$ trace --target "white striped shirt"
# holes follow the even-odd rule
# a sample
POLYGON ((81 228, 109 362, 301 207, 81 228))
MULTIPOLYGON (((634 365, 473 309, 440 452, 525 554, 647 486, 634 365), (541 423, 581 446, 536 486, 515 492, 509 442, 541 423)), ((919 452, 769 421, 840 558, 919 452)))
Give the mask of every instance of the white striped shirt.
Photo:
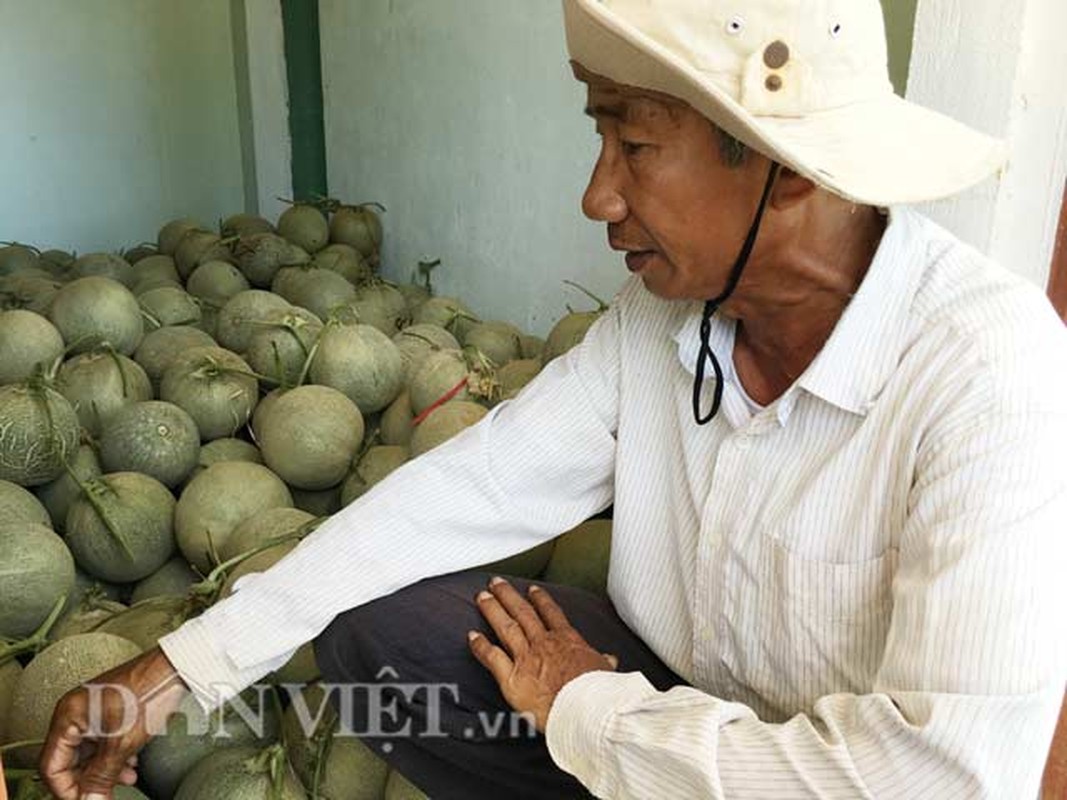
MULTIPOLYGON (((991 263, 913 211, 894 208, 882 245, 859 291, 814 363, 785 395, 752 417, 733 382, 727 384, 720 417, 701 429, 692 421, 691 384, 697 351, 700 304, 662 301, 631 280, 582 345, 551 365, 514 401, 496 408, 481 424, 405 467, 329 521, 269 573, 247 577, 237 593, 162 641, 166 653, 206 704, 212 683, 240 689, 278 666, 340 613, 431 575, 444 574, 521 552, 615 502, 609 592, 622 619, 691 686, 657 693, 640 674, 589 673, 566 685, 553 706, 546 735, 553 758, 601 798, 1019 798, 1035 796, 1063 692, 1067 654, 1060 615, 1067 599, 1067 469, 1067 332, 1038 290, 991 263)), ((733 323, 716 319, 712 345, 722 359, 732 351, 733 323)))

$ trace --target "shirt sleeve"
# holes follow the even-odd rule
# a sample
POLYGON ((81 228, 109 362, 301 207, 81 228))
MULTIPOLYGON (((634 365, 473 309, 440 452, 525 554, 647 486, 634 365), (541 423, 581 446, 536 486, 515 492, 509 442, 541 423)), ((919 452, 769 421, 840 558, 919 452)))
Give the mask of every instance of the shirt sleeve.
POLYGON ((386 595, 425 578, 470 568, 522 552, 558 535, 611 504, 613 492, 618 396, 618 335, 620 314, 617 303, 592 326, 583 343, 549 365, 515 400, 497 406, 482 422, 432 451, 404 465, 357 502, 333 516, 269 571, 244 577, 233 595, 159 641, 163 650, 205 708, 214 707, 284 663, 298 647, 317 636, 339 613, 386 595))
POLYGON ((555 700, 547 725, 547 743, 556 762, 581 780, 596 796, 607 798, 879 798, 1035 798, 1062 699, 1067 666, 1062 625, 1067 569, 1063 527, 1067 514, 1067 473, 1062 466, 1067 420, 1063 412, 1048 409, 959 415, 922 443, 892 590, 893 612, 882 663, 870 695, 827 695, 811 711, 779 724, 763 723, 751 710, 686 686, 659 693, 639 674, 590 673, 568 684, 555 700))

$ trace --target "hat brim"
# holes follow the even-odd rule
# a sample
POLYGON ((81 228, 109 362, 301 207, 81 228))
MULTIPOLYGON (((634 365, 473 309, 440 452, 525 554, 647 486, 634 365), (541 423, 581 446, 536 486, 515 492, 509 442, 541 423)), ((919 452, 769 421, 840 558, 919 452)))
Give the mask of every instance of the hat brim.
POLYGON ((599 0, 563 0, 568 46, 571 58, 588 71, 622 84, 668 94, 684 101, 732 136, 841 197, 863 204, 883 206, 924 202, 955 195, 989 177, 1004 165, 1008 150, 1003 142, 966 126, 942 114, 908 102, 888 91, 878 98, 796 118, 754 116, 717 85, 653 39, 611 13, 599 0))

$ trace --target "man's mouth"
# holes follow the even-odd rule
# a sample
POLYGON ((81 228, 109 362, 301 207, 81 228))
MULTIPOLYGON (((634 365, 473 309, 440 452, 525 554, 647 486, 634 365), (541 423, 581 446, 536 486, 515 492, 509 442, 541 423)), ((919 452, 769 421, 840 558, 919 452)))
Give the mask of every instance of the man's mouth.
POLYGON ((628 251, 625 257, 628 270, 632 273, 637 274, 644 270, 647 265, 656 254, 656 252, 651 250, 644 250, 642 251, 628 251))

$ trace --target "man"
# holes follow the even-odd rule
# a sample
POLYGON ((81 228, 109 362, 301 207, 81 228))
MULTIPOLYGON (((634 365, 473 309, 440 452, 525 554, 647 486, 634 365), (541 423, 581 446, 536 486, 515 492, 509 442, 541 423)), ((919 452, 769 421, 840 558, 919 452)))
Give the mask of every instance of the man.
MULTIPOLYGON (((189 686, 207 706, 258 679, 313 636, 324 677, 332 683, 368 683, 388 667, 406 684, 456 683, 460 691, 433 718, 426 700, 394 694, 404 719, 445 735, 367 739, 432 797, 752 798, 1034 797, 1063 692, 1065 659, 1057 612, 1062 607, 1067 479, 1057 463, 1067 438, 1067 343, 1060 323, 1040 294, 901 204, 951 195, 989 175, 1002 161, 998 143, 892 96, 878 0, 671 0, 565 0, 569 46, 604 144, 583 203, 586 215, 603 222, 634 276, 583 344, 473 430, 411 464, 325 525, 269 573, 248 578, 236 595, 162 641, 162 648, 102 677, 144 698, 143 715, 166 715, 189 686), (577 591, 458 572, 543 542, 615 501, 609 605, 577 591), (491 733, 474 725, 486 711, 509 708, 531 716, 544 739, 491 733)), ((72 799, 134 777, 132 755, 146 741, 145 723, 105 740, 84 764, 86 694, 75 691, 59 704, 42 765, 57 796, 72 799)), ((357 716, 374 727, 374 704, 357 700, 357 716)))

